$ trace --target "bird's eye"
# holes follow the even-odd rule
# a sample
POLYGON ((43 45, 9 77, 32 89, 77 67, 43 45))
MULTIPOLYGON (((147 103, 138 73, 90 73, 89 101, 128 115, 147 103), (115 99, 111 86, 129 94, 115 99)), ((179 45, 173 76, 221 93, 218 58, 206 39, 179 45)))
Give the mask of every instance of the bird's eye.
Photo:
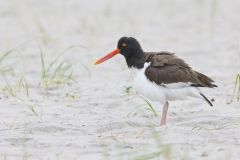
POLYGON ((128 45, 126 43, 122 43, 122 46, 125 47, 128 45))

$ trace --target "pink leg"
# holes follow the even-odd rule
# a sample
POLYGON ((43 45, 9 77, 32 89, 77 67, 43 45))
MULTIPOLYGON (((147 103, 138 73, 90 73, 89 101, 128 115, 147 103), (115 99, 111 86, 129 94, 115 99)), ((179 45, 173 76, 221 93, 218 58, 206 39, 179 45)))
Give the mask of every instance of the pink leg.
POLYGON ((166 125, 166 120, 168 108, 168 102, 167 100, 165 104, 164 104, 162 116, 161 120, 161 124, 159 125, 163 126, 161 125, 166 125))

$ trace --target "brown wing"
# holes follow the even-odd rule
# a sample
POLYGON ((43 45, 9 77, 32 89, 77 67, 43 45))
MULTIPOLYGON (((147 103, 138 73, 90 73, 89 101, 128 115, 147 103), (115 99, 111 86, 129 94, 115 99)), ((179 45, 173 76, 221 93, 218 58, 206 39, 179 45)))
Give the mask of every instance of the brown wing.
POLYGON ((173 54, 168 52, 160 52, 158 53, 146 53, 145 56, 145 60, 146 62, 150 62, 150 64, 146 69, 145 74, 149 80, 154 82, 159 85, 164 84, 168 84, 172 83, 183 82, 187 83, 187 82, 191 83, 192 86, 205 87, 211 87, 209 88, 216 87, 216 85, 211 83, 214 81, 205 75, 195 71, 191 69, 192 68, 181 59, 177 57, 173 54))

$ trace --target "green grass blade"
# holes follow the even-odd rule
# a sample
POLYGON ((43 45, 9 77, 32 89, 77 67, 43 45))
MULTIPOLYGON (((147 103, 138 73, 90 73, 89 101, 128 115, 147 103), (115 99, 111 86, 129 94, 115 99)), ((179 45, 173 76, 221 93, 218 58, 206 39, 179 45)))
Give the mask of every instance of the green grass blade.
POLYGON ((48 67, 46 71, 49 72, 54 65, 55 65, 62 55, 61 54, 59 55, 52 61, 51 62, 48 67))
POLYGON ((155 117, 157 117, 157 113, 152 105, 145 97, 141 96, 140 96, 148 105, 150 109, 154 114, 155 117))
POLYGON ((8 51, 1 56, 0 57, 0 65, 4 59, 14 51, 14 49, 12 49, 8 51))
POLYGON ((42 50, 41 47, 39 47, 40 51, 41 65, 41 77, 42 79, 46 77, 46 71, 45 66, 44 55, 42 50))
POLYGON ((236 94, 238 102, 240 99, 240 74, 237 74, 235 81, 234 88, 233 92, 232 97, 229 103, 233 102, 236 94), (238 88, 238 92, 237 90, 238 88))

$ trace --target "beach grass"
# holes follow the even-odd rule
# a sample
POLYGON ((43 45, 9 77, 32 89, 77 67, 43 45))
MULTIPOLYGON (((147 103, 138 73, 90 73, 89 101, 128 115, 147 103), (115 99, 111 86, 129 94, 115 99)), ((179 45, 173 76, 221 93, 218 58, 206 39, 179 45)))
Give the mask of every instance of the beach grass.
POLYGON ((29 93, 28 84, 25 78, 21 78, 15 85, 10 85, 7 80, 5 76, 3 74, 2 76, 4 77, 5 81, 5 85, 2 90, 7 94, 13 98, 15 99, 15 101, 20 103, 28 108, 34 115, 38 117, 39 115, 36 110, 35 108, 37 107, 36 104, 32 103, 28 98, 29 97, 29 93), (22 87, 25 92, 26 98, 23 97, 18 94, 20 91, 22 87))
POLYGON ((72 65, 66 62, 63 56, 66 50, 57 56, 48 63, 47 64, 46 59, 42 49, 39 47, 40 52, 41 68, 41 84, 45 90, 46 91, 48 91, 49 87, 55 87, 60 85, 69 84, 76 82, 75 77, 74 79, 72 65))
POLYGON ((234 87, 233 92, 231 98, 229 102, 226 102, 229 104, 233 102, 236 97, 237 102, 238 101, 240 101, 240 74, 238 73, 235 79, 234 87))

